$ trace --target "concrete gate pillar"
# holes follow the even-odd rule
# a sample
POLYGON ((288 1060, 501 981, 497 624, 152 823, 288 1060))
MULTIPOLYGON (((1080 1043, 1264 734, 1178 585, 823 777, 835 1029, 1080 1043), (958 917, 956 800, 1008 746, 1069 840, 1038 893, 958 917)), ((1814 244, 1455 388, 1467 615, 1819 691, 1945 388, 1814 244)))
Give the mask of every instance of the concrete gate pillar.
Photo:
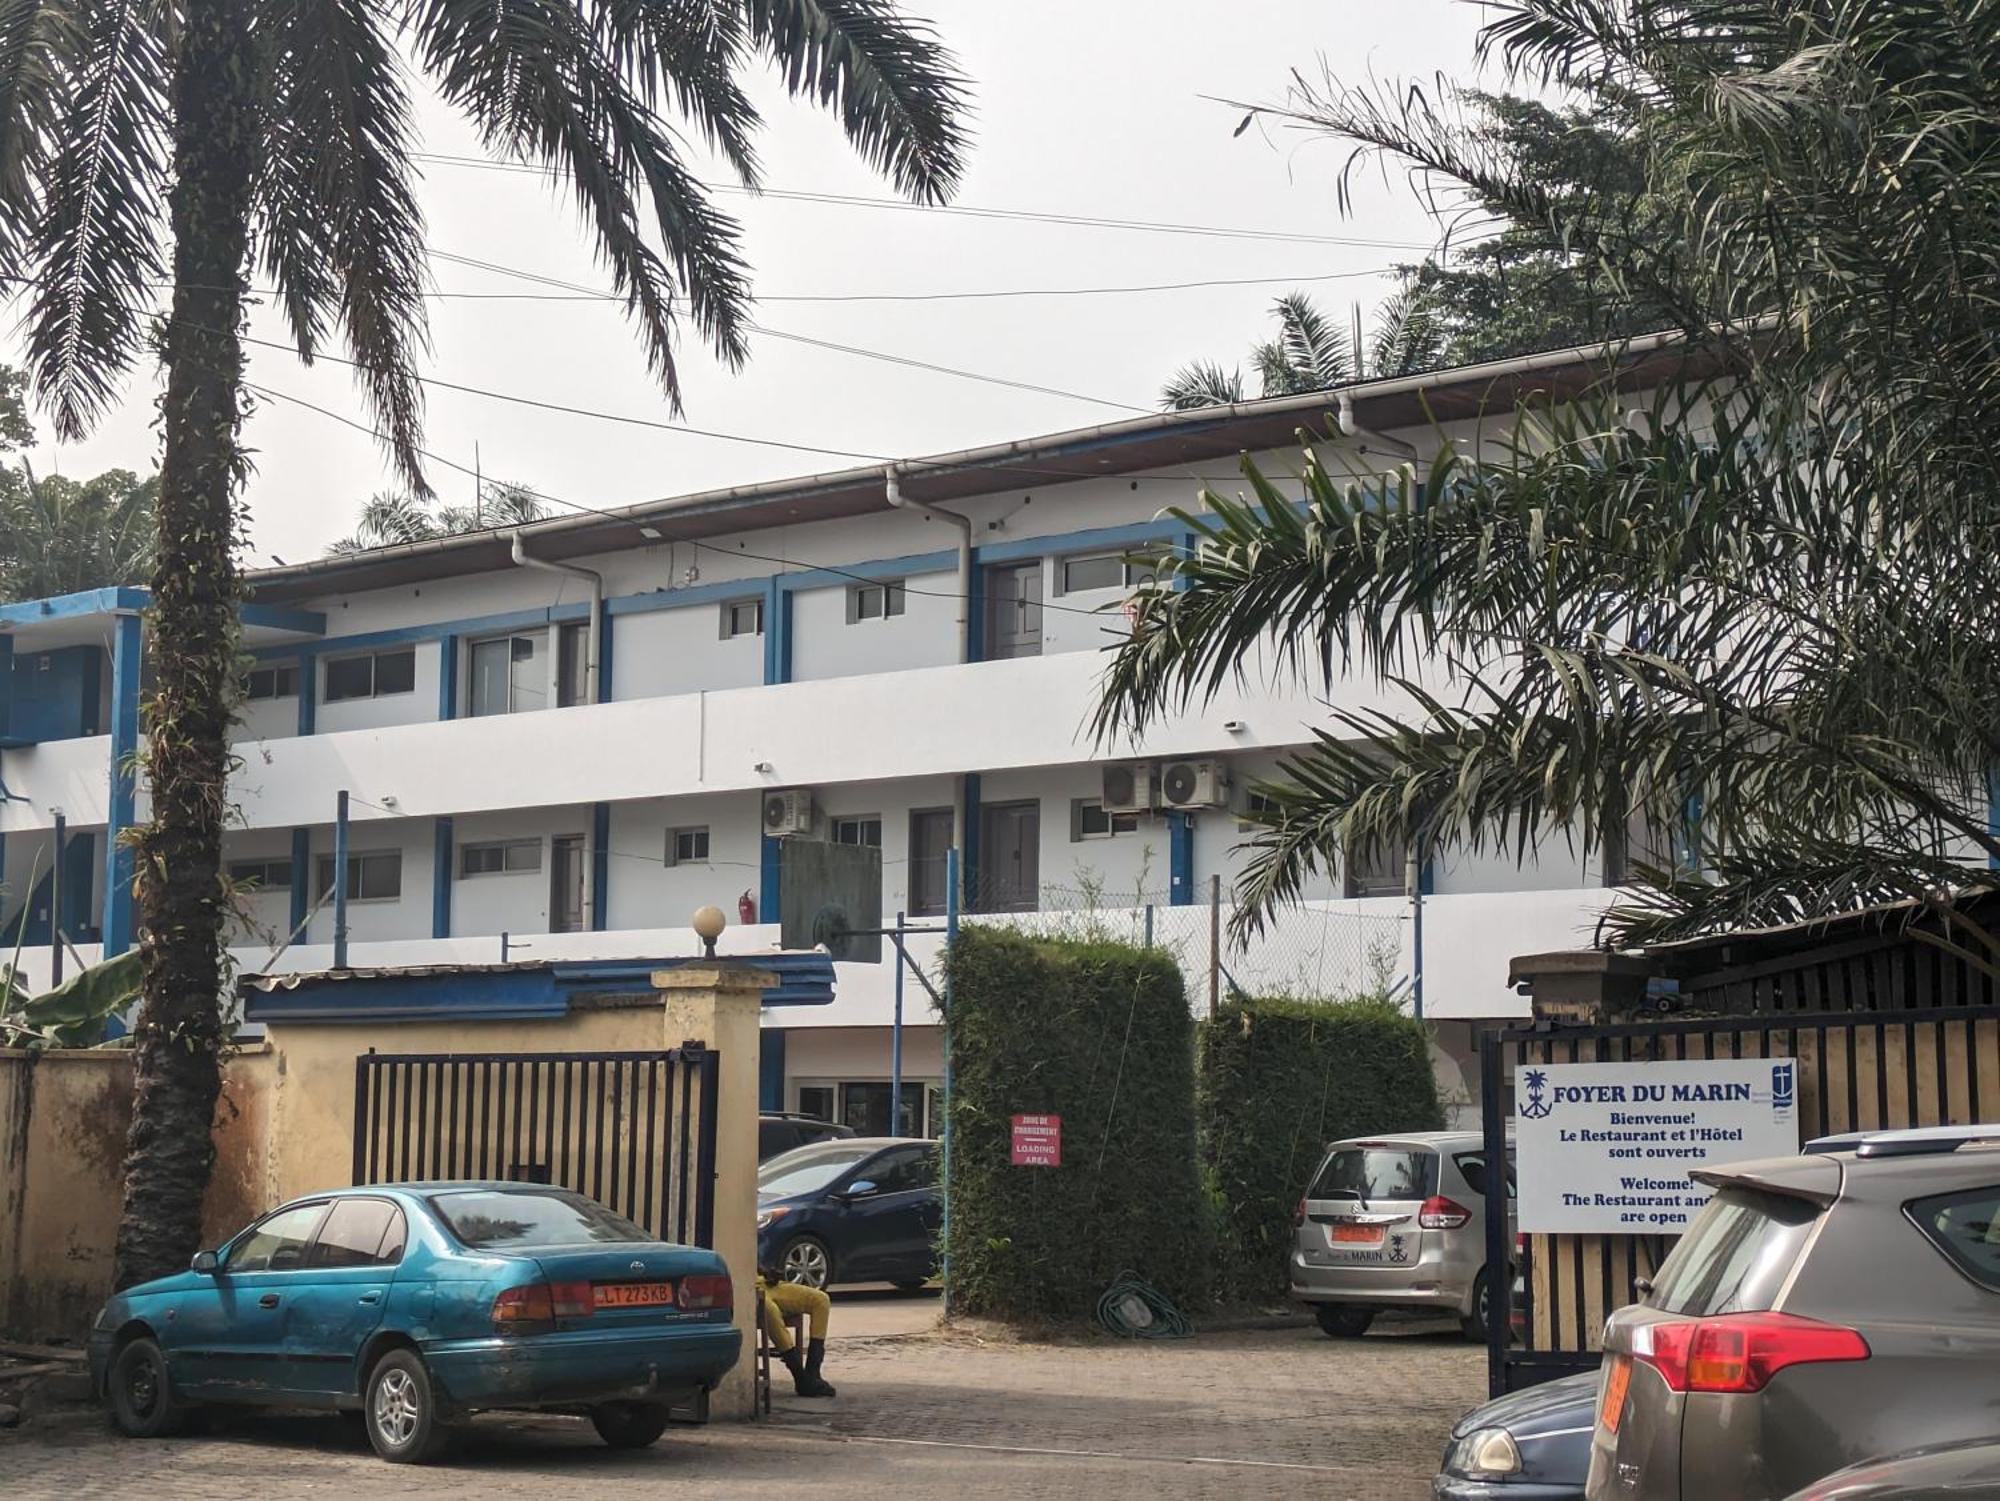
POLYGON ((715 1146, 714 1248, 725 1260, 735 1285, 735 1325, 743 1336, 743 1356, 711 1398, 711 1416, 720 1419, 751 1417, 754 1388, 756 1238, 760 1015, 762 993, 778 983, 774 976, 751 965, 719 961, 699 961, 685 966, 653 973, 651 982, 663 995, 664 1046, 671 1047, 696 1039, 720 1054, 715 1146))

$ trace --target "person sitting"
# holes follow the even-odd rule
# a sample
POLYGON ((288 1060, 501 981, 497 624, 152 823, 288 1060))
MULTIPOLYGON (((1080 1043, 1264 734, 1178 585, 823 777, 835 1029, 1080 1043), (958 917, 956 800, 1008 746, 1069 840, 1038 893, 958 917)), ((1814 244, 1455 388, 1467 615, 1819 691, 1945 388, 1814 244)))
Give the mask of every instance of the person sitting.
POLYGON ((837 1390, 821 1376, 830 1312, 830 1299, 825 1291, 784 1280, 769 1269, 760 1268, 756 1285, 760 1296, 766 1335, 782 1362, 792 1375, 796 1395, 807 1398, 832 1398, 837 1390), (803 1313, 809 1320, 809 1342, 802 1356, 791 1331, 790 1320, 803 1313))

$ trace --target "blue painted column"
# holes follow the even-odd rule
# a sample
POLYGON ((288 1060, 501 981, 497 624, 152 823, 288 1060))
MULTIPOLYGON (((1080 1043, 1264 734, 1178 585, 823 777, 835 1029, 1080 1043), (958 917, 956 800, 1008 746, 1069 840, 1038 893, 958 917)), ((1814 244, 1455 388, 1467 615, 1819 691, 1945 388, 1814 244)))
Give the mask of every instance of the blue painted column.
POLYGON ((611 807, 606 801, 593 804, 590 843, 591 872, 590 883, 590 923, 592 931, 604 932, 608 926, 609 879, 611 852, 611 807))
POLYGON ((307 920, 314 894, 312 890, 311 829, 302 827, 291 830, 291 855, 290 922, 295 941, 304 941, 300 930, 307 920))
POLYGON ((784 588, 782 575, 773 575, 766 582, 763 613, 764 637, 764 683, 769 684, 789 683, 792 667, 791 656, 792 594, 784 588))
POLYGON ((301 653, 299 665, 297 723, 297 735, 306 736, 313 734, 315 729, 318 666, 316 657, 310 650, 301 653))
POLYGON ((759 1067, 759 1105, 761 1110, 774 1112, 786 1109, 785 1096, 786 1031, 780 1028, 764 1028, 760 1034, 759 1067))
POLYGON ((434 850, 432 927, 434 940, 451 937, 453 879, 455 871, 455 843, 453 818, 441 815, 434 820, 434 850))
POLYGON ((135 821, 136 792, 133 759, 138 751, 140 708, 141 659, 143 647, 142 621, 136 614, 115 616, 112 647, 111 758, 105 856, 103 950, 106 958, 127 951, 135 940, 133 852, 122 836, 135 821))
POLYGON ((458 686, 460 652, 458 635, 447 634, 439 640, 439 701, 438 720, 449 721, 456 717, 459 697, 458 686))
POLYGON ((13 690, 14 684, 14 644, 11 636, 0 632, 0 741, 8 738, 12 731, 13 690))
POLYGON ((971 552, 971 582, 970 597, 966 602, 967 622, 966 662, 983 661, 986 635, 986 600, 985 577, 979 548, 974 547, 971 552))
POLYGON ((1169 841, 1170 905, 1187 906, 1194 904, 1194 823, 1192 815, 1183 811, 1172 811, 1167 814, 1169 841))
POLYGON ((595 702, 604 703, 613 701, 613 684, 614 618, 608 600, 601 609, 599 617, 599 656, 595 689, 595 702))
POLYGON ((333 864, 333 898, 334 918, 332 967, 339 970, 347 967, 348 941, 347 906, 347 879, 349 863, 349 791, 341 788, 337 793, 333 864))

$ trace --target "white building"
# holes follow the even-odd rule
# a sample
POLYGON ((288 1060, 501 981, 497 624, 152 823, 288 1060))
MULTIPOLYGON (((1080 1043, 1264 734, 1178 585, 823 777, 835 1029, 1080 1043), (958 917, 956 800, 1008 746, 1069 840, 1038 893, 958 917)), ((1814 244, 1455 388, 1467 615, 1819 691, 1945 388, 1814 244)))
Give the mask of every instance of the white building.
MULTIPOLYGON (((971 911, 1146 905, 1204 975, 1210 880, 1233 881, 1244 789, 1325 715, 1307 686, 1253 681, 1100 755, 1088 732, 1104 648, 1120 632, 1132 550, 1174 544, 1185 531, 1162 508, 1193 505, 1202 479, 1234 491, 1245 451, 1274 477, 1297 469, 1296 428, 1326 426, 1328 396, 1151 417, 908 462, 894 506, 880 466, 714 492, 529 526, 258 571, 243 622, 249 672, 227 857, 232 876, 255 885, 235 958, 246 970, 326 968, 332 959, 331 872, 336 791, 351 793, 348 962, 360 966, 526 957, 640 957, 688 952, 691 909, 748 900, 763 921, 729 934, 724 950, 771 946, 784 841, 764 834, 765 795, 795 788, 810 793, 810 837, 881 846, 884 912, 935 926, 945 902, 944 853, 960 830, 971 911), (1193 788, 1185 808, 1127 815, 1104 807, 1104 766, 1179 764, 1193 788)), ((25 969, 46 975, 54 902, 78 960, 130 943, 133 915, 116 832, 144 812, 121 771, 137 743, 142 591, 122 589, 0 607, 1 921, 27 938, 25 969), (62 877, 50 881, 56 817, 68 835, 62 877)), ((1447 1052, 1466 1056, 1471 1022, 1526 1013, 1506 982, 1509 955, 1582 943, 1608 899, 1599 870, 1556 841, 1525 869, 1502 857, 1443 857, 1423 876, 1423 999, 1447 1052)), ((886 1127, 894 965, 841 965, 836 1003, 767 1014, 764 1103, 886 1127)), ((1410 999, 1412 925, 1400 865, 1342 872, 1281 923, 1265 952, 1225 960, 1231 981, 1339 992, 1383 970, 1410 999)), ((1352 388, 1356 434, 1325 445, 1358 465, 1385 469, 1443 433, 1476 444, 1522 393, 1583 378, 1582 357, 1561 354, 1352 388)), ((920 1108, 942 1072, 935 1012, 914 982, 906 987, 905 1098, 920 1108)), ((1342 703, 1387 702, 1371 683, 1339 688, 1342 703)))

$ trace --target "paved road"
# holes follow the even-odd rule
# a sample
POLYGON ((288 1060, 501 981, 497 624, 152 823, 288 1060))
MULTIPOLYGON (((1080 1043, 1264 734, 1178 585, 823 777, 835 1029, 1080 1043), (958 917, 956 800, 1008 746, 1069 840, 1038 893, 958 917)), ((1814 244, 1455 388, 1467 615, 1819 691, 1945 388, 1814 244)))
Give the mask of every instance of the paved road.
POLYGON ((655 1450, 614 1456, 578 1421, 483 1418, 452 1460, 428 1472, 392 1471, 371 1457, 357 1423, 329 1417, 227 1415, 198 1436, 141 1445, 116 1439, 85 1413, 52 1418, 0 1439, 0 1492, 11 1498, 135 1497, 227 1501, 417 1493, 493 1501, 568 1501, 672 1486, 677 1501, 794 1492, 837 1501, 878 1501, 891 1488, 911 1496, 1148 1498, 1273 1496, 1408 1501, 1424 1496, 1448 1425, 1481 1395, 1482 1359, 1449 1331, 1397 1328, 1339 1345, 1303 1328, 1216 1334, 1177 1344, 1029 1344, 954 1333, 836 1340, 827 1369, 842 1391, 834 1402, 781 1401, 771 1422, 672 1432, 655 1450))

